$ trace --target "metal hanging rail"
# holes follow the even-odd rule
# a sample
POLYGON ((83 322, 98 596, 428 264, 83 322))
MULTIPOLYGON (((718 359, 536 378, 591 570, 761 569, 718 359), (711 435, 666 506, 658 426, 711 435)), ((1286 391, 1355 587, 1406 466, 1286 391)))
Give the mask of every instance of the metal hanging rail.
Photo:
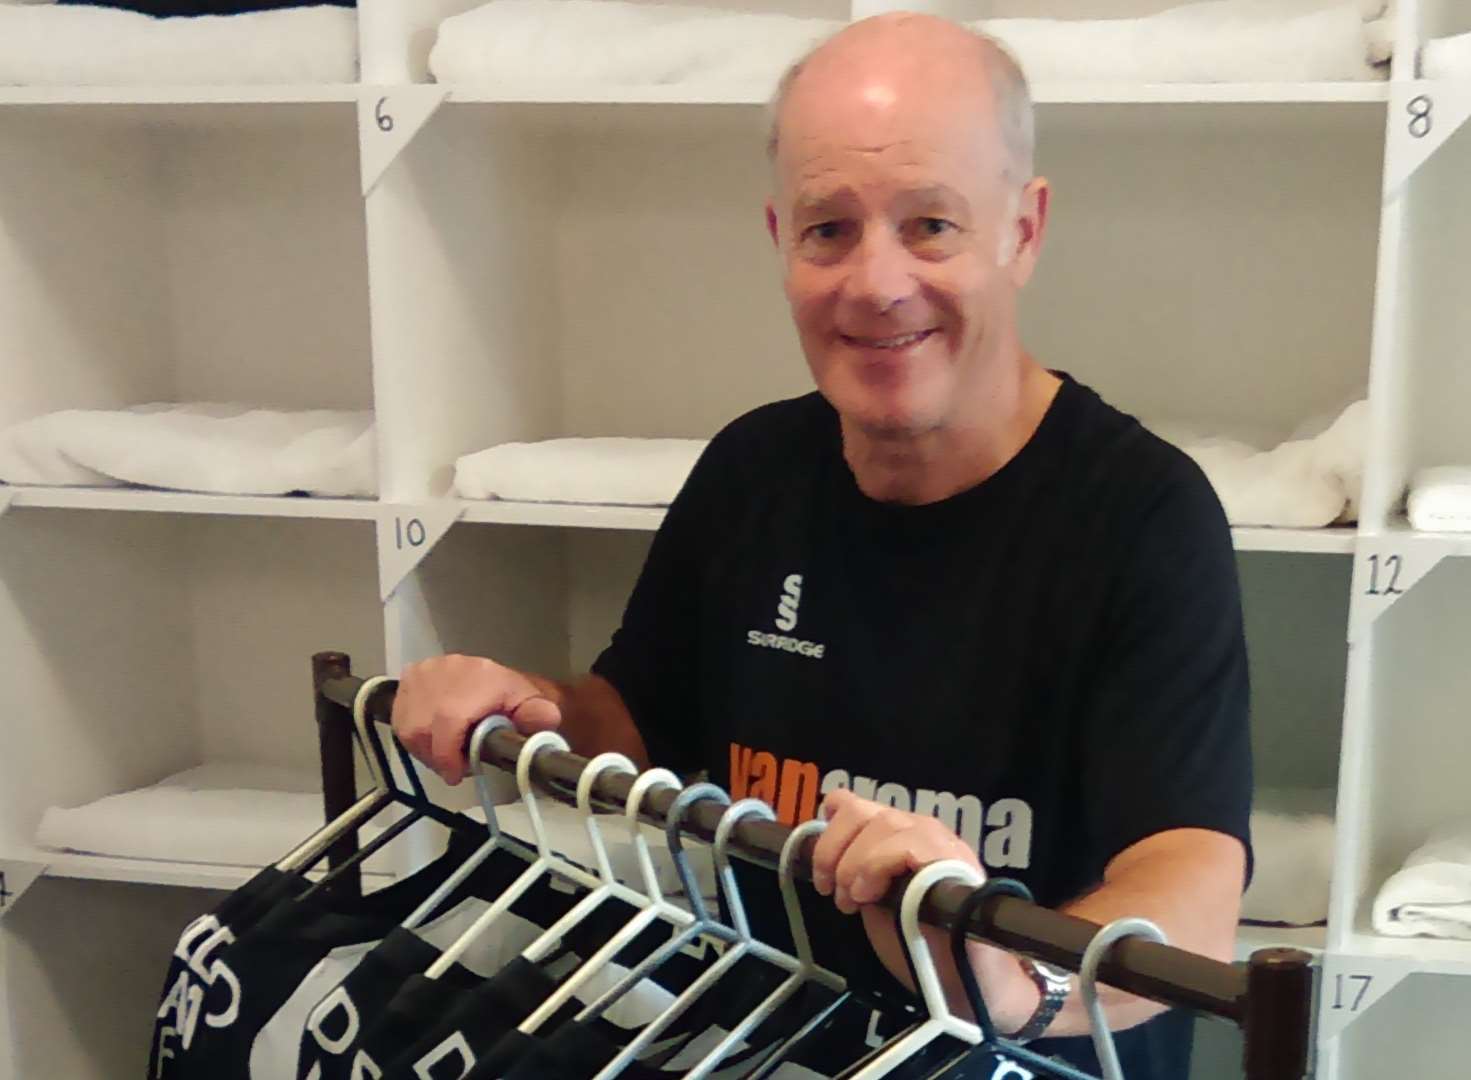
MULTIPOLYGON (((1245 1080, 1302 1080, 1307 1071, 1313 985, 1312 957, 1301 949, 1277 948, 1258 949, 1245 964, 1227 964, 1171 946, 1128 937, 1113 947, 1099 969, 1099 981, 1148 999, 1225 1019, 1241 1028, 1245 1036, 1244 1073, 1245 1080)), ((977 906, 965 930, 969 936, 1076 972, 1098 925, 1012 896, 995 895, 977 906)), ((323 760, 324 796, 328 821, 356 801, 351 764, 351 710, 362 680, 352 675, 347 655, 321 652, 312 658, 323 760)), ((746 819, 734 826, 727 850, 749 861, 774 869, 789 828, 777 823, 746 819)), ((549 749, 537 755, 531 774, 537 785, 562 801, 573 802, 577 783, 587 758, 549 749)), ((949 930, 972 890, 957 882, 942 882, 928 891, 920 915, 925 923, 949 930)), ((486 763, 513 772, 524 737, 502 729, 485 738, 482 757, 486 763)), ((593 785, 593 802, 621 813, 633 778, 608 770, 593 785)), ((685 817, 685 833, 712 842, 723 808, 705 801, 692 807, 685 817)), ((381 685, 366 702, 365 714, 376 723, 389 724, 396 684, 381 685)), ((643 817, 661 827, 675 791, 656 787, 645 797, 643 817)), ((810 881, 811 840, 794 861, 793 872, 800 880, 810 881)), ((897 911, 908 878, 897 879, 881 903, 897 911)), ((334 861, 347 856, 353 849, 350 840, 333 848, 334 861)))

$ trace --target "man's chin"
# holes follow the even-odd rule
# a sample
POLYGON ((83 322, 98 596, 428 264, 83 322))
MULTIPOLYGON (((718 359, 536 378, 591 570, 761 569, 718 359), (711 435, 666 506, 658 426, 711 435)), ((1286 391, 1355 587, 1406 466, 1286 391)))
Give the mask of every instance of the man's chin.
POLYGON ((892 439, 911 438, 931 432, 942 426, 938 410, 927 403, 915 400, 912 394, 881 391, 860 385, 823 385, 819 382, 819 390, 839 414, 846 425, 873 438, 892 439))
POLYGON ((872 438, 889 440, 914 438, 931 432, 940 426, 937 420, 931 415, 931 411, 900 402, 859 402, 846 411, 839 406, 839 411, 850 424, 872 438))

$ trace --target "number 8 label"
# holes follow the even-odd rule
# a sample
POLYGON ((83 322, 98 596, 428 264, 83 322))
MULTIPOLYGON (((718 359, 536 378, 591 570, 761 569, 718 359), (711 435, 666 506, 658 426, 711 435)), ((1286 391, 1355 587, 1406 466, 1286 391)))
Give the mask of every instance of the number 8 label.
POLYGON ((1411 136, 1418 139, 1427 137, 1433 129, 1433 101, 1429 95, 1420 94, 1407 103, 1406 110, 1411 118, 1408 129, 1411 136))

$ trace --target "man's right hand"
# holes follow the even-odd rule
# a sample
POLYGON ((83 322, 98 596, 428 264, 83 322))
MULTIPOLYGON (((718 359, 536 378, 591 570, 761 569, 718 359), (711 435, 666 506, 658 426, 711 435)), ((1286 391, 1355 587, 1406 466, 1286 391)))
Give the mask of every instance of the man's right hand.
POLYGON ((550 680, 534 681, 532 677, 483 657, 450 654, 407 665, 401 674, 392 717, 394 733, 408 751, 431 767, 447 784, 458 784, 467 773, 466 743, 471 732, 482 719, 493 714, 506 714, 521 733, 559 728, 563 718, 550 680))

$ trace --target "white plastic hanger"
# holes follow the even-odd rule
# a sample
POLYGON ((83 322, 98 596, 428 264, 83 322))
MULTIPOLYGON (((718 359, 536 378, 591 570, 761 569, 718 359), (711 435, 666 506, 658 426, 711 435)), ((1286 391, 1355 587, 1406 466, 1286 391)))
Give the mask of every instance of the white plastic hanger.
POLYGON ((522 958, 534 963, 541 962, 554 952, 567 932, 589 915, 606 900, 625 888, 614 876, 609 856, 591 804, 591 788, 600 774, 611 768, 627 775, 637 774, 637 767, 624 755, 610 752, 598 755, 589 761, 579 776, 575 801, 582 815, 591 844, 600 884, 544 932, 523 951, 522 958))
MULTIPOLYGON (((791 869, 793 857, 807 837, 820 833, 828 826, 825 819, 813 819, 793 829, 783 845, 778 864, 778 881, 796 953, 797 967, 745 1018, 738 1024, 685 1075, 685 1080, 704 1080, 738 1044, 742 1043, 758 1025, 767 1019, 807 981, 818 981, 838 992, 846 989, 844 980, 816 964, 791 869)), ((722 875, 731 872, 728 860, 724 858, 724 847, 718 835, 716 849, 722 875)), ((726 827, 726 821, 742 803, 736 803, 722 819, 721 826, 726 827)), ((743 924, 746 919, 742 910, 739 922, 743 924)))
POLYGON ((914 973, 929 1019, 911 1028, 847 1074, 854 1080, 878 1080, 906 1061, 940 1036, 948 1035, 976 1045, 983 1036, 977 1025, 955 1016, 950 1009, 927 943, 919 925, 919 909, 930 888, 941 879, 958 878, 968 885, 978 887, 985 882, 984 874, 971 864, 960 860, 941 860, 926 865, 916 872, 903 893, 900 915, 901 932, 913 966, 914 973))
POLYGON ((491 798, 487 774, 481 753, 485 739, 496 730, 514 730, 511 720, 501 714, 484 718, 475 728, 470 741, 469 762, 490 838, 479 848, 417 908, 401 924, 403 929, 414 930, 421 926, 495 851, 502 850, 509 851, 530 861, 532 853, 513 838, 502 834, 491 798))
POLYGON ((364 823, 393 801, 392 792, 380 768, 380 763, 372 748, 377 744, 372 738, 366 713, 366 702, 380 685, 391 680, 385 676, 375 676, 364 680, 355 696, 352 712, 356 736, 364 756, 374 786, 345 811, 281 858, 275 865, 277 869, 287 873, 302 871, 319 859, 332 844, 364 823))
POLYGON ((532 863, 424 973, 430 979, 440 978, 467 952, 471 945, 505 914, 520 897, 545 876, 551 873, 593 890, 600 883, 593 875, 557 856, 551 849, 543 824, 530 774, 536 754, 549 747, 565 751, 569 749, 567 741, 554 731, 543 731, 532 735, 526 741, 517 758, 516 779, 535 837, 538 855, 532 863))
POLYGON ((1097 985, 1099 968, 1110 948, 1123 938, 1138 936, 1162 944, 1168 944, 1166 936, 1156 924, 1144 918, 1120 918, 1106 925, 1090 941, 1085 950, 1079 970, 1080 993, 1090 1018, 1095 1052, 1101 1067, 1103 1080, 1125 1080, 1111 1031, 1099 998, 1097 985))
MULTIPOLYGON (((718 883, 730 911, 733 928, 715 923, 706 930, 718 930, 721 937, 733 939, 720 957, 694 980, 661 1014, 648 1024, 595 1076, 593 1080, 611 1080, 642 1054, 675 1021, 681 1016, 726 972, 757 945, 750 932, 743 904, 726 851, 729 835, 735 824, 744 817, 758 816, 765 820, 775 820, 775 814, 767 803, 758 799, 745 799, 727 806, 718 823, 714 844, 718 883)), ((682 808, 677 801, 671 812, 671 847, 680 863, 684 857, 677 840, 682 808)), ((714 788, 701 794, 706 798, 721 797, 728 801, 729 797, 715 785, 695 785, 681 796, 702 788, 714 788)), ((577 1018, 583 1021, 599 1014, 607 1005, 601 999, 577 1018)), ((703 898, 691 897, 691 903, 703 914, 703 898)), ((613 998, 619 997, 625 987, 614 987, 613 998)), ((689 890, 693 883, 691 874, 685 887, 689 890)), ((696 798, 689 798, 685 805, 692 805, 696 798)), ((656 962, 641 978, 657 967, 656 962)), ((714 923, 707 913, 704 920, 714 923)))
MULTIPOLYGON (((519 1025, 517 1030, 523 1034, 532 1034, 571 1000, 592 978, 598 974, 629 944, 657 919, 662 919, 675 927, 685 928, 694 921, 694 915, 664 898, 639 816, 646 792, 655 785, 678 789, 682 782, 669 770, 656 768, 644 772, 633 781, 625 803, 625 816, 635 857, 643 882, 643 893, 615 881, 613 895, 641 909, 571 975, 561 983, 557 990, 519 1025)), ((579 779, 579 800, 582 793, 579 779)))

